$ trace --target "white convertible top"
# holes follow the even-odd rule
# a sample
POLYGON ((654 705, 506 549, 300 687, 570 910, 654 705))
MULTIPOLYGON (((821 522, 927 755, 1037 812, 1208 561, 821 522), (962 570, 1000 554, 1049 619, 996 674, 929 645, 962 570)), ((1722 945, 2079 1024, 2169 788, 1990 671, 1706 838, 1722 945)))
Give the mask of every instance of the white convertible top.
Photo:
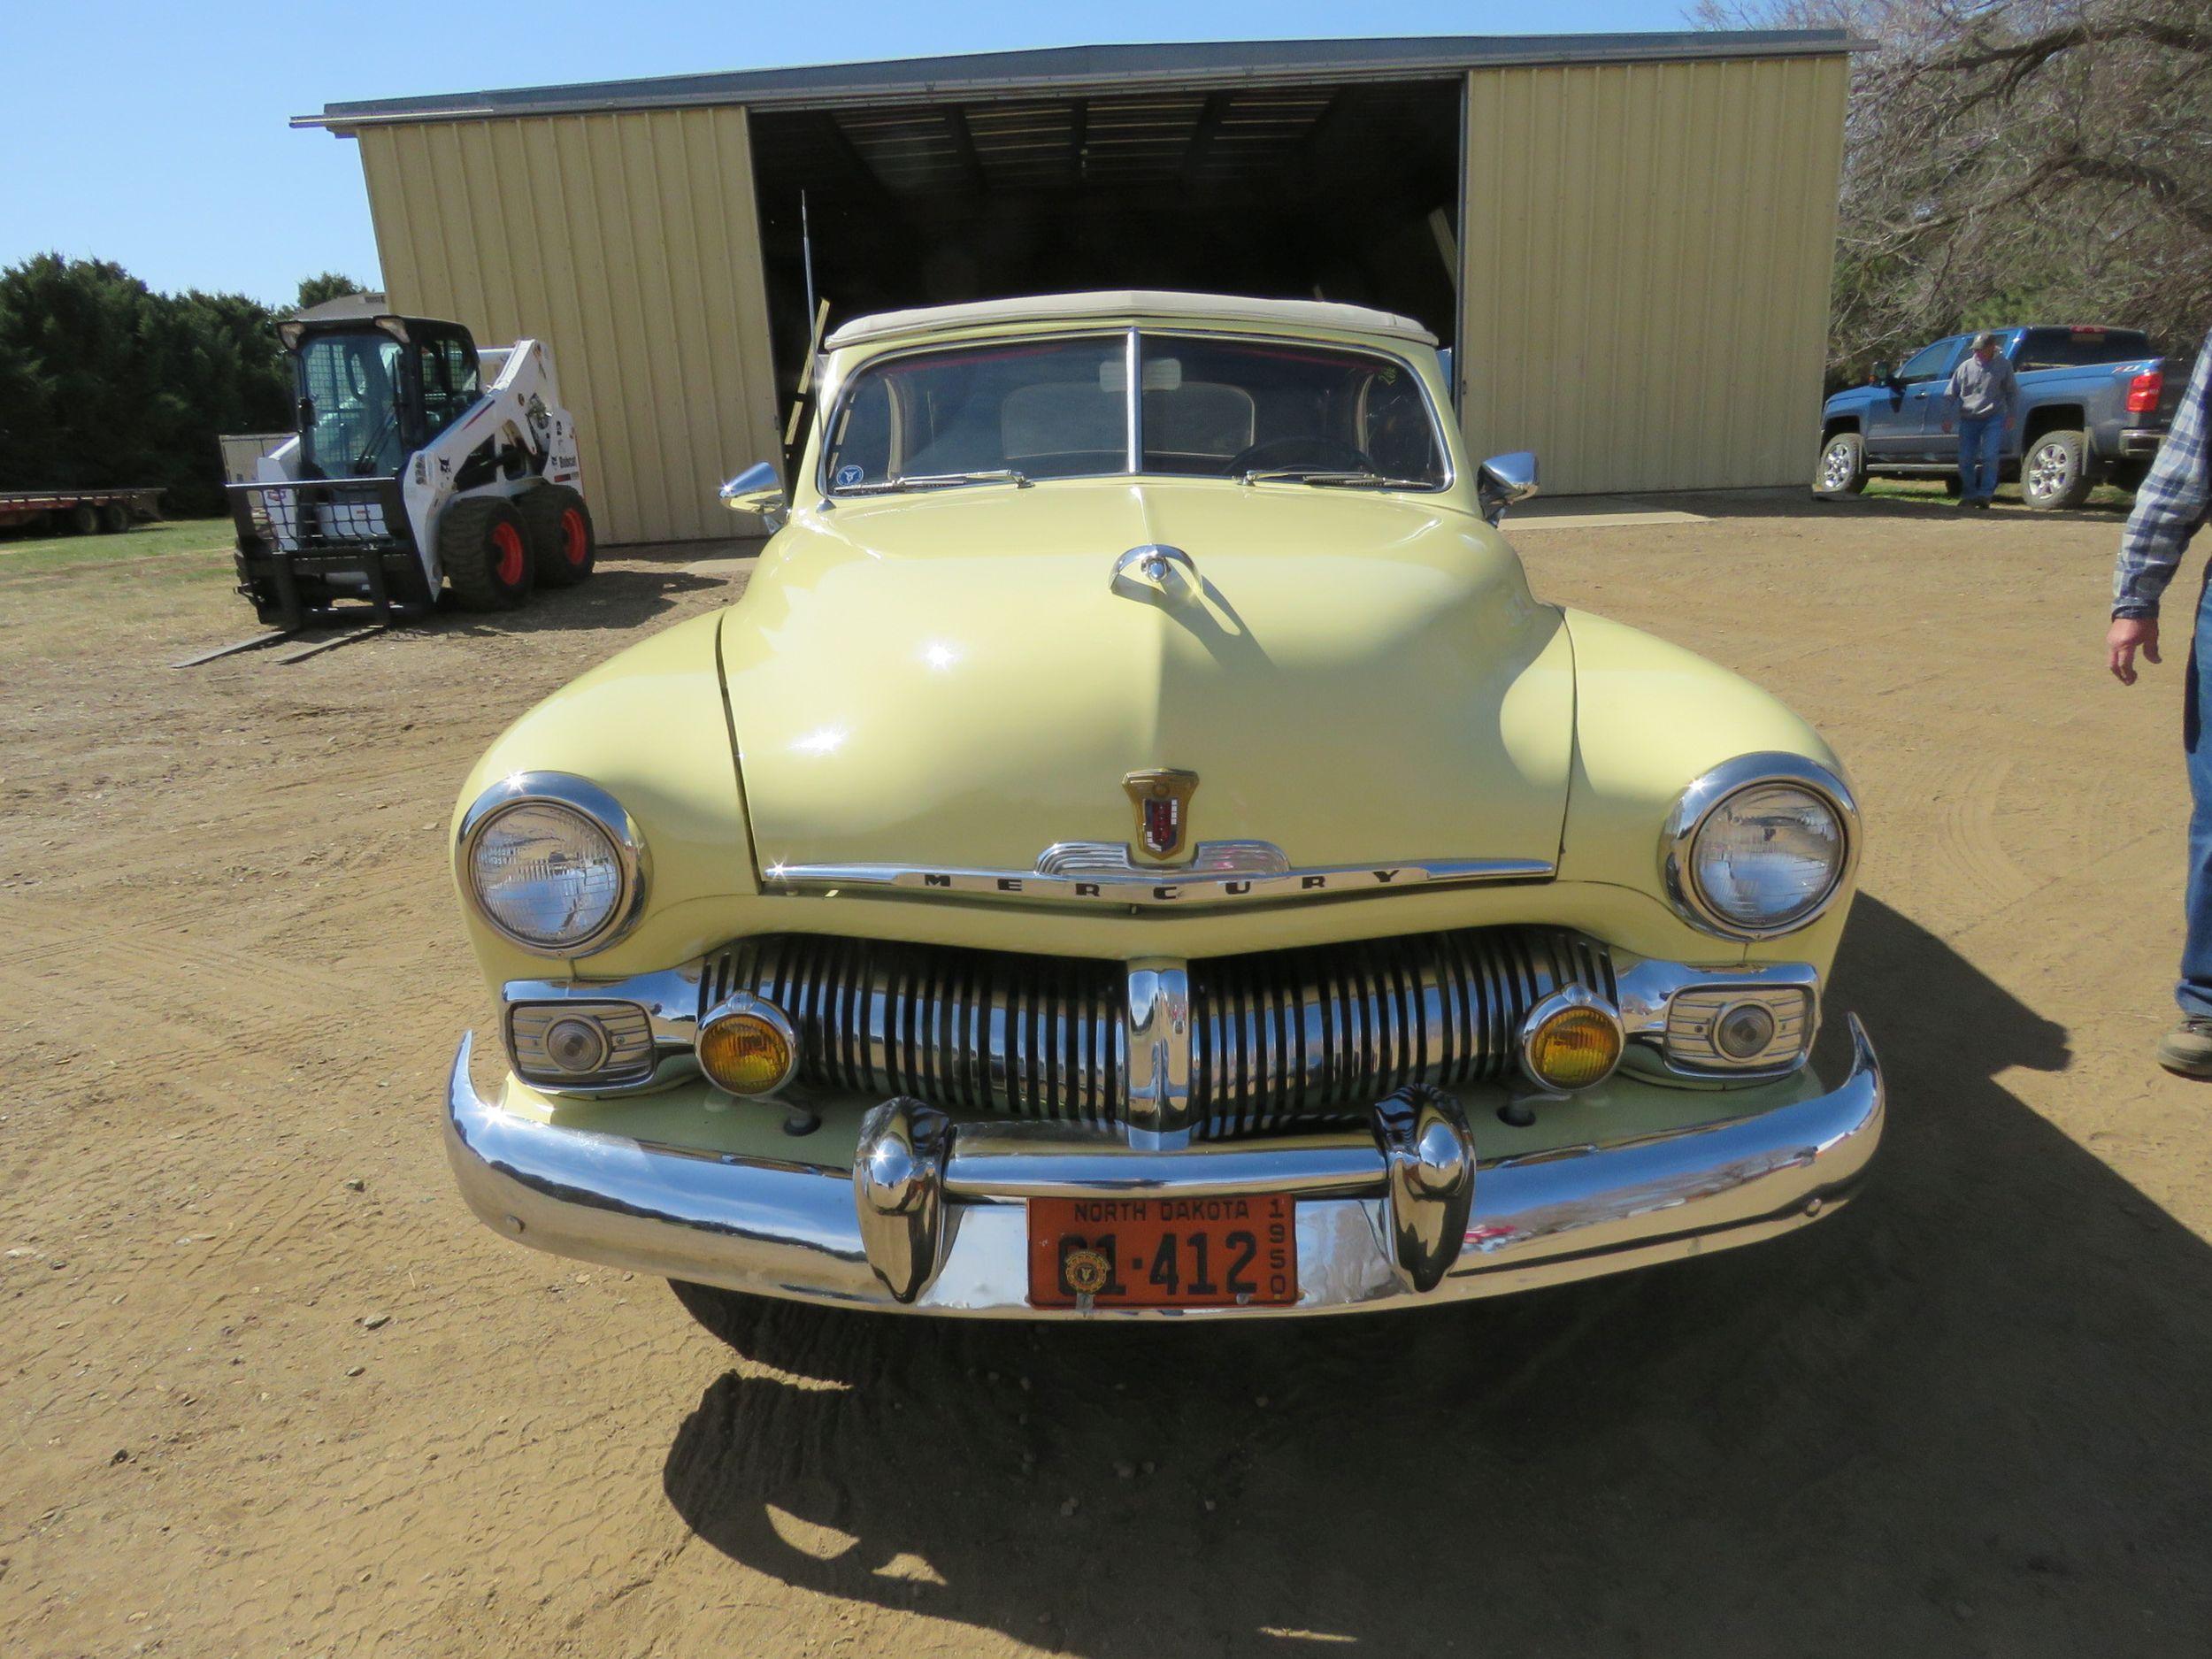
POLYGON ((1175 291, 1125 289, 1092 291, 1008 298, 880 312, 844 322, 827 335, 825 346, 835 349, 880 339, 1006 323, 1082 319, 1234 321, 1387 335, 1435 346, 1436 336, 1412 319, 1364 307, 1329 302, 1254 298, 1175 291))

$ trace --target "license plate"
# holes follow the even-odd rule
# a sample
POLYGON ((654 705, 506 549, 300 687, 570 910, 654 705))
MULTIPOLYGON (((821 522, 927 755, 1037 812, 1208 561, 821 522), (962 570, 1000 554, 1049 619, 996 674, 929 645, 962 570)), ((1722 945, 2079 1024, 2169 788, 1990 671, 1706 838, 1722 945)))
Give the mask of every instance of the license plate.
POLYGON ((1098 1307, 1286 1306, 1298 1299, 1293 1199, 1283 1194, 1218 1198, 1038 1199, 1028 1200, 1029 1301, 1037 1307, 1076 1307, 1086 1295, 1098 1307))

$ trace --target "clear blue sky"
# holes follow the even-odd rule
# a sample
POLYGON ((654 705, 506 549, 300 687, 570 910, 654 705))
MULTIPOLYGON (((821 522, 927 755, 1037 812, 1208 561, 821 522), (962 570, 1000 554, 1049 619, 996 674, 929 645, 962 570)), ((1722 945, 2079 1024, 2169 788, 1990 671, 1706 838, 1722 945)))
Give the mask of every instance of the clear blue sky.
POLYGON ((1681 0, 1379 0, 1236 4, 1219 0, 1072 0, 839 1, 711 5, 696 0, 374 0, 374 4, 115 4, 88 0, 0 0, 0 266, 45 250, 115 260, 157 288, 242 291, 272 303, 288 303, 302 275, 332 269, 375 285, 376 254, 355 145, 321 132, 288 130, 287 119, 336 101, 591 80, 1068 44, 1181 40, 1671 30, 1685 27, 1681 0))

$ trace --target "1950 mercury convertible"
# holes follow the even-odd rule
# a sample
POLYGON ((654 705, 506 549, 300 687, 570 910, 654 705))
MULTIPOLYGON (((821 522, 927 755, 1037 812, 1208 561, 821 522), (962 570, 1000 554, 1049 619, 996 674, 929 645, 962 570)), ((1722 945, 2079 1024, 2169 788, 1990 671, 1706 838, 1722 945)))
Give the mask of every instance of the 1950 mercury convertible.
POLYGON ((739 1292, 950 1315, 1244 1317, 1437 1303, 1616 1271, 1773 1236, 1832 1210, 1854 1192, 1883 1126, 1881 1075, 1855 1018, 1846 1074, 1830 1087, 1807 1064, 1859 854, 1860 821, 1843 769, 1809 726, 1745 681, 1644 634, 1536 599, 1495 521, 1536 484, 1531 456, 1466 461, 1432 337, 1408 319, 1341 304, 1123 291, 944 307, 859 319, 827 339, 817 425, 787 495, 764 465, 724 488, 732 505, 781 523, 740 602, 645 639, 526 713, 495 741, 464 787, 454 822, 457 874, 474 951, 496 995, 505 1079, 480 1095, 465 1038, 450 1074, 447 1146, 466 1201, 493 1227, 540 1249, 739 1292))

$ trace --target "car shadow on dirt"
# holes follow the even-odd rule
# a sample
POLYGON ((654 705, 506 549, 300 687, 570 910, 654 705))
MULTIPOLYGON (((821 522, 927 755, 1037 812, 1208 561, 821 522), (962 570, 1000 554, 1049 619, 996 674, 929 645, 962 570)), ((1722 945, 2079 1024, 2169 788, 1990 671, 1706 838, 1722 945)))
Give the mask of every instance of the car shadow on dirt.
MULTIPOLYGON (((642 625, 672 608, 679 595, 730 585, 721 579, 657 565, 632 568, 599 568, 585 584, 568 589, 540 588, 519 608, 511 611, 472 614, 442 608, 432 626, 439 633, 476 636, 520 634, 569 631, 598 632, 627 630, 642 625)), ((733 599, 742 588, 732 588, 733 599)))
POLYGON ((1597 1282, 1422 1313, 1242 1325, 1056 1326, 921 1321, 686 1294, 686 1302, 743 1357, 708 1385, 667 1453, 664 1493, 698 1537, 744 1566, 825 1594, 929 1614, 1080 1655, 1266 1652, 1352 1642, 1369 1653, 1970 1652, 2063 1652, 2200 1653, 2212 1605, 2202 1567, 2212 1394, 2212 1250, 2004 1089, 2009 1069, 2064 1070, 2068 1037, 1901 914, 1863 899, 1853 920, 1832 1004, 1865 1016, 1891 1077, 1892 1124, 1864 1196, 1835 1220, 1763 1245, 1597 1282))

